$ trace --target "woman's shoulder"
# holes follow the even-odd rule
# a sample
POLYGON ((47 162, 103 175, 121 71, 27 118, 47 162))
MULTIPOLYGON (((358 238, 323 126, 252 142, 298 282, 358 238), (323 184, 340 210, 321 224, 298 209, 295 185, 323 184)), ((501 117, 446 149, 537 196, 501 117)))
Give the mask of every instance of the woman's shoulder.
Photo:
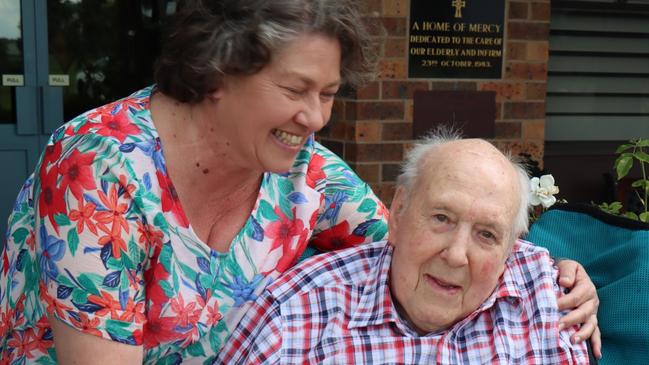
POLYGON ((107 143, 123 144, 140 142, 157 138, 158 136, 151 119, 150 106, 150 97, 153 90, 153 85, 137 91, 126 97, 103 105, 80 114, 58 128, 53 132, 48 145, 52 145, 71 138, 76 139, 84 135, 83 139, 103 140, 107 143))

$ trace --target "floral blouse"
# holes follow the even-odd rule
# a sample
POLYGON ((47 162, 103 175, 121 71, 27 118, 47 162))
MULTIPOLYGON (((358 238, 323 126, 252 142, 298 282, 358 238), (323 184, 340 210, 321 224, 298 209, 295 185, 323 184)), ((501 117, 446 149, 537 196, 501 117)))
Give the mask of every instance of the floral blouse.
POLYGON ((56 363, 55 350, 47 316, 52 316, 85 333, 128 344, 144 346, 144 364, 210 363, 250 303, 267 284, 296 262, 308 244, 325 251, 383 239, 387 232, 385 208, 367 185, 358 178, 341 159, 310 138, 299 153, 291 170, 285 174, 264 173, 256 203, 251 214, 225 254, 211 250, 192 230, 166 171, 163 148, 151 119, 149 104, 152 86, 119 101, 89 111, 57 129, 51 137, 35 173, 22 187, 10 218, 6 244, 0 266, 0 364, 56 363))

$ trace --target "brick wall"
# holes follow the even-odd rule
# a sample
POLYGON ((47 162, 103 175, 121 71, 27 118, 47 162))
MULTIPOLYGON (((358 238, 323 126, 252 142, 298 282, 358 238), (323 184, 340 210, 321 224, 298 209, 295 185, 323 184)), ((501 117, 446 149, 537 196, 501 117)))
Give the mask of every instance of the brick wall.
POLYGON ((395 178, 399 171, 398 165, 411 142, 413 114, 413 93, 417 90, 487 90, 496 92, 495 144, 501 148, 510 149, 515 153, 526 153, 541 164, 543 155, 550 5, 550 0, 506 1, 505 20, 506 25, 503 62, 504 66, 502 79, 481 80, 477 79, 411 79, 407 78, 408 50, 408 16, 410 5, 409 0, 361 0, 367 23, 376 42, 380 57, 378 79, 336 101, 331 122, 318 136, 320 141, 345 159, 361 178, 368 182, 383 201, 389 203, 393 194, 395 178))

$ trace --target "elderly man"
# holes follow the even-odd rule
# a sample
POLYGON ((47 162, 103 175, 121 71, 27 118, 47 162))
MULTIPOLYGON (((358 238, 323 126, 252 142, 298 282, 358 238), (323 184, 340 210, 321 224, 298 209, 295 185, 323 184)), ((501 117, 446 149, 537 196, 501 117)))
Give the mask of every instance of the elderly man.
POLYGON ((557 272, 547 251, 516 239, 527 231, 529 188, 527 173, 484 140, 461 140, 455 137, 434 136, 415 147, 407 158, 391 208, 389 223, 389 242, 380 242, 318 256, 306 261, 270 285, 239 325, 220 355, 219 363, 228 364, 544 364, 588 364, 588 357, 585 343, 573 345, 569 339, 575 328, 559 329, 557 272))

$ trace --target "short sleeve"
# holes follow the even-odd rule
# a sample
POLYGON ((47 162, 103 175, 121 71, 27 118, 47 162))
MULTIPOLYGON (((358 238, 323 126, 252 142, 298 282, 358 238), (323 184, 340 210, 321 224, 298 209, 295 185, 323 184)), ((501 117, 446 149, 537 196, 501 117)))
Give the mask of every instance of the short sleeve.
POLYGON ((146 229, 131 196, 136 189, 135 180, 127 161, 119 151, 119 145, 109 139, 88 134, 64 139, 49 146, 38 171, 38 188, 35 200, 36 222, 37 260, 40 271, 40 299, 46 313, 85 333, 136 346, 142 343, 145 289, 142 269, 147 247, 146 229))
POLYGON ((322 160, 320 169, 314 174, 310 165, 309 173, 314 175, 319 174, 325 181, 319 188, 323 195, 311 242, 315 247, 321 250, 330 250, 351 247, 359 244, 383 240, 387 237, 387 209, 374 193, 367 183, 361 180, 351 168, 337 156, 320 145, 316 143, 312 160, 318 159, 322 160))

